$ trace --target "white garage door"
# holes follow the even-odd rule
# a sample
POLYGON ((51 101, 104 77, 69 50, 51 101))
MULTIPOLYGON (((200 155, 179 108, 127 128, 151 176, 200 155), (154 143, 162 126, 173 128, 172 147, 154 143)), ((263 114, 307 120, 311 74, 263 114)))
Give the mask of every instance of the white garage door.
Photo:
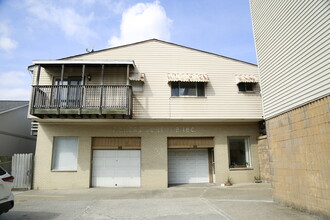
POLYGON ((92 181, 92 186, 95 187, 140 187, 140 150, 93 150, 93 158, 92 181))
POLYGON ((168 149, 168 166, 169 184, 195 183, 209 183, 209 170, 208 153, 208 149, 168 149))

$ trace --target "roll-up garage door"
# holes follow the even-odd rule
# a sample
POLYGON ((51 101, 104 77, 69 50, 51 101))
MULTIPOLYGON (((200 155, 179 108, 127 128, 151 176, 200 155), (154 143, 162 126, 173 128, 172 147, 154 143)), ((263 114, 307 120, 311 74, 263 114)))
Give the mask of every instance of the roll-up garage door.
POLYGON ((93 156, 92 171, 92 187, 140 187, 140 156, 141 142, 140 138, 133 138, 101 137, 99 138, 93 138, 92 141, 93 156))
POLYGON ((212 171, 212 167, 210 163, 210 149, 214 148, 213 137, 206 137, 196 138, 192 138, 168 138, 168 180, 169 184, 199 183, 207 183, 211 182, 213 177, 212 171))

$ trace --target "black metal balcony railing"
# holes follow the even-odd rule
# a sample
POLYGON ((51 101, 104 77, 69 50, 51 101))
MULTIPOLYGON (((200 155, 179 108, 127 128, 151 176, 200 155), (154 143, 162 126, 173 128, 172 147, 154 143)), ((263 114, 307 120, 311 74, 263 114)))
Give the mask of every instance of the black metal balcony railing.
POLYGON ((31 114, 34 115, 49 114, 47 115, 56 114, 115 114, 132 115, 132 91, 131 86, 125 85, 54 85, 52 86, 33 86, 33 96, 31 102, 31 114))

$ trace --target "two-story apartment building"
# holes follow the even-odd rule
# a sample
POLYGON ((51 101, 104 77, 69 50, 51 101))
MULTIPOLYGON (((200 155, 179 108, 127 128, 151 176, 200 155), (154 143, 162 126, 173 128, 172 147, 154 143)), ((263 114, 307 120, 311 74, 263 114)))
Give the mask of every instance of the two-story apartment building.
POLYGON ((222 184, 230 176, 234 183, 253 182, 255 176, 259 176, 257 140, 259 134, 258 123, 262 118, 261 98, 259 90, 257 65, 155 39, 55 60, 36 60, 29 68, 33 74, 33 88, 30 106, 30 117, 39 122, 35 162, 34 188, 39 189, 139 186, 164 188, 171 184, 198 183, 211 183, 222 184))

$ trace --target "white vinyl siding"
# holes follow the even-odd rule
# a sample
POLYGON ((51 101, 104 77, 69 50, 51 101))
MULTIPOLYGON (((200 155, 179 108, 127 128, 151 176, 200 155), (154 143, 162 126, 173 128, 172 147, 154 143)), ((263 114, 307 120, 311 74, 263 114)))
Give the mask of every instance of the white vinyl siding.
POLYGON ((53 148, 52 169, 52 170, 59 171, 73 171, 77 170, 78 145, 78 138, 76 137, 54 137, 53 148))
POLYGON ((329 38, 330 34, 329 22, 330 16, 329 12, 330 5, 328 0, 308 1, 286 1, 282 0, 274 1, 250 0, 256 46, 260 71, 264 112, 265 119, 268 119, 330 94, 330 76, 329 72, 330 48, 329 38))

